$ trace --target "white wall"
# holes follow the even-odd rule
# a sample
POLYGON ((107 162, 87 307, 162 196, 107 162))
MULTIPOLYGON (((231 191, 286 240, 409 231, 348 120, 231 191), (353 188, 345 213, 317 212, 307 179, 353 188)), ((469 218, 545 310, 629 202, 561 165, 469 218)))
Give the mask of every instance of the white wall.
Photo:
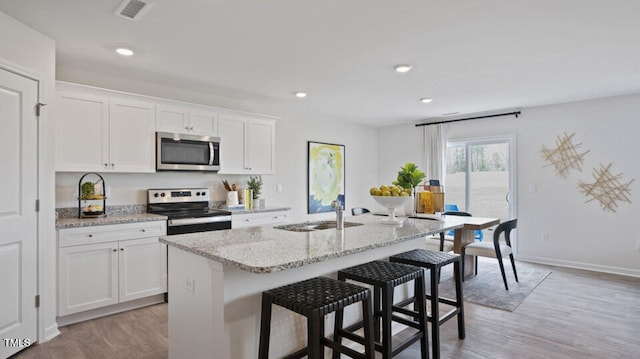
MULTIPOLYGON (((373 127, 357 124, 341 119, 316 118, 313 114, 289 112, 285 104, 275 103, 268 107, 212 95, 126 79, 114 76, 69 69, 58 69, 58 80, 79 83, 93 86, 214 106, 254 112, 280 117, 276 126, 276 174, 263 176, 263 194, 268 206, 286 206, 292 208, 292 221, 335 217, 334 213, 307 215, 307 199, 307 141, 311 140, 345 145, 346 159, 346 208, 357 206, 374 207, 374 203, 368 194, 368 188, 376 184, 377 164, 377 130, 373 127), (275 187, 282 184, 283 192, 278 194, 275 187)), ((233 183, 246 184, 247 176, 235 176, 194 173, 157 173, 153 174, 102 174, 111 190, 107 205, 134 204, 146 204, 145 192, 148 188, 169 187, 189 187, 204 186, 212 189, 213 200, 222 201, 226 197, 221 182, 224 178, 233 183)), ((76 196, 77 186, 81 173, 56 173, 56 207, 70 207, 77 206, 76 196)))
MULTIPOLYGON (((39 133, 44 134, 52 132, 52 118, 47 115, 53 112, 56 103, 53 103, 55 86, 55 41, 31 29, 0 11, 0 66, 9 68, 35 76, 42 82, 40 92, 44 96, 40 100, 48 105, 40 118, 39 133)), ((39 273, 41 304, 40 315, 39 340, 44 340, 58 334, 55 322, 56 309, 55 305, 56 287, 56 239, 54 219, 54 177, 53 160, 50 156, 53 152, 53 140, 45 136, 41 136, 39 144, 39 195, 41 202, 41 208, 39 218, 39 236, 40 246, 39 251, 41 258, 39 273)))
MULTIPOLYGON (((638 190, 637 181, 640 177, 640 163, 635 156, 639 149, 637 134, 640 129, 636 116, 640 111, 640 95, 630 95, 596 100, 523 109, 521 118, 507 117, 460 122, 449 125, 447 138, 452 139, 482 137, 504 134, 515 134, 517 145, 517 173, 518 217, 517 248, 520 259, 580 268, 640 276, 640 251, 636 250, 640 237, 633 225, 638 213, 638 190), (592 169, 613 162, 612 172, 616 174, 623 173, 623 182, 637 179, 631 186, 631 203, 618 202, 618 210, 614 213, 602 210, 597 201, 585 203, 588 199, 578 188, 578 181, 593 182, 592 169), (551 149, 555 146, 556 136, 574 133, 575 143, 582 143, 583 149, 591 151, 585 156, 582 172, 572 171, 566 179, 556 176, 552 166, 547 166, 540 153, 542 144, 551 149), (542 241, 542 232, 549 232, 549 241, 542 241), (537 185, 537 192, 528 192, 531 185, 537 185)), ((400 138, 409 138, 414 141, 405 145, 416 147, 420 145, 420 130, 411 124, 391 129, 386 127, 378 129, 381 163, 389 159, 388 153, 395 154, 401 153, 396 144, 400 138)), ((381 180, 389 175, 381 164, 378 176, 381 180)))

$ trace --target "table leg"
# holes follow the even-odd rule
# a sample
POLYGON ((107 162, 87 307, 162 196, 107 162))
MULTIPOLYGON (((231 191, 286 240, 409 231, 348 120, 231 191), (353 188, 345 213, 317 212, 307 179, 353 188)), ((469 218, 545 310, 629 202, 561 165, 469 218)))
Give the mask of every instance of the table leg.
MULTIPOLYGON (((475 230, 461 228, 454 230, 454 253, 460 254, 462 247, 467 245, 467 244, 475 242, 475 230)), ((465 269, 464 278, 468 278, 474 274, 476 256, 466 256, 464 266, 465 269)))

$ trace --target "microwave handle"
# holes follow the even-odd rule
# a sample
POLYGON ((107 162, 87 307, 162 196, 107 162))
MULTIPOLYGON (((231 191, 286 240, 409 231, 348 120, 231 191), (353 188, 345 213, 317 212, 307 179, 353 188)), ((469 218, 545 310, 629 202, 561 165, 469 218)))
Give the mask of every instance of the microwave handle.
POLYGON ((209 158, 209 164, 210 166, 213 165, 214 157, 214 146, 213 142, 209 142, 209 149, 210 153, 209 158))

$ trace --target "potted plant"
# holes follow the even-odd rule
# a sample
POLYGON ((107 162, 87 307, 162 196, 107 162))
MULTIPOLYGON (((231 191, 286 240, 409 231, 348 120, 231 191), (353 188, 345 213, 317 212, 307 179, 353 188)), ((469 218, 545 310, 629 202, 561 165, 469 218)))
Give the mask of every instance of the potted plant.
POLYGON ((247 186, 251 191, 252 189, 252 208, 258 207, 257 206, 257 202, 256 201, 261 193, 262 185, 263 185, 262 180, 260 176, 250 176, 248 181, 247 182, 247 186))
POLYGON ((411 202, 411 213, 415 215, 415 187, 419 185, 423 180, 426 176, 425 173, 418 169, 417 165, 413 163, 407 163, 402 167, 401 167, 396 180, 392 182, 394 185, 398 185, 406 189, 411 190, 412 195, 413 199, 411 202))

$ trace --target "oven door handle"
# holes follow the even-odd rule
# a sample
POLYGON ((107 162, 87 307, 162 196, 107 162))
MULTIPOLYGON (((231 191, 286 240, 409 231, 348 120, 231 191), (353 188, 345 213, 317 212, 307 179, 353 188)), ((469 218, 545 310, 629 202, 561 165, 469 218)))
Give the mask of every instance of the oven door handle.
POLYGON ((216 216, 212 217, 202 217, 196 218, 174 219, 168 219, 168 226, 178 226, 196 224, 206 223, 229 222, 231 221, 231 216, 216 216))

